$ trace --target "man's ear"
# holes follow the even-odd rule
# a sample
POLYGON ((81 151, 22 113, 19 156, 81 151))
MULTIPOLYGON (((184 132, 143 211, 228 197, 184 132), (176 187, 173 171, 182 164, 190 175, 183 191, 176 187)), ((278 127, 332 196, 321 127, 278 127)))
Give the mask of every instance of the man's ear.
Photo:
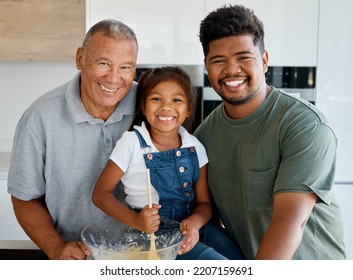
POLYGON ((265 50, 264 54, 262 55, 263 65, 263 70, 265 74, 268 70, 268 51, 265 50))
POLYGON ((81 70, 83 62, 83 51, 82 47, 79 47, 76 52, 76 68, 79 70, 81 70))

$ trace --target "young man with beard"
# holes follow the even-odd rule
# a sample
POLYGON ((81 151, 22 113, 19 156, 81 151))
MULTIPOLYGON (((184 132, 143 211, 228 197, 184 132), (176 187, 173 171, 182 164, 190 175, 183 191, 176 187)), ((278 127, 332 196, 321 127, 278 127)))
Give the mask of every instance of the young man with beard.
POLYGON ((204 60, 211 85, 224 101, 203 122, 194 133, 205 146, 209 157, 208 179, 210 189, 225 229, 232 238, 238 242, 247 259, 345 259, 345 254, 341 214, 332 190, 334 179, 337 140, 325 117, 316 107, 302 99, 294 97, 266 84, 265 75, 268 69, 269 55, 264 46, 264 33, 263 24, 252 11, 243 6, 224 6, 211 13, 202 21, 200 29, 200 39, 205 56, 204 60))

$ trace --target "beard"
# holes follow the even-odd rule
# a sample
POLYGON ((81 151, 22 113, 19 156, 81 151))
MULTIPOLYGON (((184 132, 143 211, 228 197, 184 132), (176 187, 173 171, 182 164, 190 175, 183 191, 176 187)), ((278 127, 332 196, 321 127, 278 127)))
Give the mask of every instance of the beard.
POLYGON ((217 91, 218 95, 222 98, 222 100, 232 105, 242 105, 248 102, 254 98, 258 92, 261 86, 262 82, 262 79, 258 87, 254 89, 249 88, 246 92, 239 96, 240 95, 226 95, 223 89, 223 84, 221 78, 218 82, 219 87, 217 91))
POLYGON ((256 95, 257 91, 248 91, 244 94, 240 96, 227 96, 225 95, 223 90, 221 86, 218 93, 222 100, 232 105, 240 105, 244 104, 248 102, 256 95))

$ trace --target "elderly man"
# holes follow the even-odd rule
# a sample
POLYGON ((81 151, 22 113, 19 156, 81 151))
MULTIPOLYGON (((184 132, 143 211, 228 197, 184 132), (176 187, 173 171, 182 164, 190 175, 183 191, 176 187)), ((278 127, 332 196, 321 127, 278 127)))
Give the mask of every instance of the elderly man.
POLYGON ((97 179, 108 160, 116 142, 130 126, 134 117, 135 99, 135 86, 134 80, 138 48, 136 37, 133 31, 123 23, 113 20, 104 20, 94 25, 85 36, 82 47, 78 48, 76 56, 76 67, 80 71, 71 81, 52 90, 35 101, 24 113, 16 129, 8 180, 8 191, 12 196, 13 207, 17 218, 26 233, 50 259, 85 259, 89 253, 86 247, 80 240, 80 232, 86 225, 108 217, 103 212, 94 206, 91 200, 91 193, 97 179))

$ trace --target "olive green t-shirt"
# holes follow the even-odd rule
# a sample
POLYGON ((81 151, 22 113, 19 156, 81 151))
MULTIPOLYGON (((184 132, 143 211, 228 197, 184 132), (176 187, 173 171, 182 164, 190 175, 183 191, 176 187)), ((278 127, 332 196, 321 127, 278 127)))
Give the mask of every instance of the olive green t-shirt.
POLYGON ((317 108, 310 103, 287 94, 273 87, 271 93, 260 107, 250 115, 244 118, 234 120, 227 117, 223 104, 217 107, 203 122, 194 133, 205 146, 209 159, 208 176, 210 189, 222 220, 228 233, 238 241, 244 253, 248 259, 254 259, 262 239, 272 217, 273 196, 281 192, 313 192, 318 195, 318 200, 307 222, 301 244, 292 259, 344 259, 343 229, 340 211, 331 189, 334 181, 335 164, 337 140, 325 117, 317 108))

